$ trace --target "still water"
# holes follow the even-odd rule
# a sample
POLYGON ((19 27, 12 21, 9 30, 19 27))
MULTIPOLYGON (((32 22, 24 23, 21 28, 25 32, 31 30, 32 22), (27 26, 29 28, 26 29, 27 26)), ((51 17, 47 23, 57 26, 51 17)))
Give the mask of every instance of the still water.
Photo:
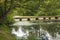
POLYGON ((60 23, 58 22, 47 22, 35 21, 23 21, 15 20, 16 22, 12 25, 15 26, 19 29, 15 30, 17 28, 12 28, 12 34, 16 36, 17 40, 60 40, 60 34, 59 36, 60 30, 60 23))

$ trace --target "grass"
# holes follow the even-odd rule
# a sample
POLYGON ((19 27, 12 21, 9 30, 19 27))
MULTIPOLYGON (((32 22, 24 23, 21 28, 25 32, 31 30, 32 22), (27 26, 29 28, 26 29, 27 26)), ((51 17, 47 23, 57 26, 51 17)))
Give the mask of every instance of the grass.
POLYGON ((5 25, 1 25, 3 26, 0 26, 0 40, 16 40, 15 35, 14 37, 11 33, 11 30, 9 29, 10 28, 5 25))

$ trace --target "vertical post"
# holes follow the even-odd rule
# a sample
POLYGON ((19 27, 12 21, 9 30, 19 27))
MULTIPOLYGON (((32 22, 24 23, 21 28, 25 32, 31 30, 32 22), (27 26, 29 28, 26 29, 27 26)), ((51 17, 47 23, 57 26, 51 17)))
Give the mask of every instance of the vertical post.
POLYGON ((48 20, 49 23, 51 21, 51 17, 49 17, 48 20))
POLYGON ((47 18, 43 17, 43 21, 44 20, 47 18))
POLYGON ((55 22, 59 21, 58 20, 58 17, 55 17, 55 22))
POLYGON ((27 18, 27 21, 30 21, 30 18, 27 18))
POLYGON ((47 18, 50 20, 51 20, 51 17, 47 18))
POLYGON ((36 20, 39 20, 39 18, 36 18, 36 20))
POLYGON ((43 22, 47 21, 46 20, 45 16, 44 18, 43 16, 43 22))
POLYGON ((55 19, 58 19, 58 17, 55 17, 55 19))
POLYGON ((20 18, 20 21, 22 21, 22 18, 20 18))

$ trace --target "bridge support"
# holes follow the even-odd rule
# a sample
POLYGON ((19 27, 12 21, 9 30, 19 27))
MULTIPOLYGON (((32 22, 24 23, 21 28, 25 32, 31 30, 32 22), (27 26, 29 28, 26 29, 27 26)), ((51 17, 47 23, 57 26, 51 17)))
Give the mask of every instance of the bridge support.
POLYGON ((51 17, 48 17, 48 22, 51 22, 51 17))
POLYGON ((27 18, 27 21, 30 21, 30 18, 27 18))
POLYGON ((44 20, 46 20, 45 16, 43 19, 44 20))
POLYGON ((55 17, 55 19, 58 19, 58 17, 55 17))
POLYGON ((19 18, 20 21, 22 21, 22 18, 19 18))
POLYGON ((58 17, 55 17, 55 22, 59 21, 58 20, 58 17))
POLYGON ((51 20, 51 17, 47 18, 50 20, 51 20))
POLYGON ((37 20, 39 20, 39 18, 34 19, 37 20))

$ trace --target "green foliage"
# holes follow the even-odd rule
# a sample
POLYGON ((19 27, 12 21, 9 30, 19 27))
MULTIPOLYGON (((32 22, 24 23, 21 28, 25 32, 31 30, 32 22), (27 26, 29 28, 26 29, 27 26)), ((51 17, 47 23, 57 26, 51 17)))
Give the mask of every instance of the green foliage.
POLYGON ((11 36, 13 35, 9 33, 12 31, 8 29, 10 28, 4 24, 3 24, 1 25, 0 26, 0 40, 15 40, 17 39, 13 36, 11 36))
MULTIPOLYGON (((8 38, 8 36, 12 35, 10 33, 7 33, 7 32, 11 32, 7 30, 11 30, 9 28, 12 28, 9 25, 13 24, 14 22, 12 17, 16 15, 20 15, 20 16, 60 16, 60 0, 14 0, 12 1, 12 0, 0 0, 0 17, 1 19, 0 19, 1 30, 5 30, 5 31, 1 31, 1 32, 4 32, 5 34, 1 33, 1 35, 0 35, 1 37, 0 38, 1 40, 4 40, 6 35, 7 35, 7 37, 6 40, 12 40, 12 39, 10 39, 10 37, 8 38), (2 35, 5 35, 5 36, 2 36, 2 35), (7 31, 6 33, 5 31, 7 31), (3 24, 5 24, 3 25, 3 24), (7 34, 5 35, 5 34, 7 34), (2 39, 2 38, 4 38, 2 39), (5 2, 6 1, 6 2, 5 2)), ((53 25, 42 25, 43 27, 42 28, 49 31, 50 32, 52 31, 52 34, 57 32, 57 31, 60 33, 60 30, 59 29, 60 27, 58 29, 57 26, 56 26, 57 24, 55 25, 54 23, 53 25), (52 26, 54 26, 52 27, 52 26), (56 29, 57 28, 57 29, 56 29), (54 30, 55 29, 55 30, 54 30), (58 31, 59 30, 59 31, 58 31)), ((33 25, 34 27, 32 28, 39 30, 40 27, 40 25, 33 25), (37 28, 36 26, 38 26, 37 28)), ((30 35, 29 40, 33 39, 32 40, 35 40, 32 38, 32 35, 33 35, 34 38, 36 38, 36 36, 35 35, 33 35, 34 33, 32 33, 32 35, 30 35), (31 39, 30 38, 31 38, 31 39)), ((30 27, 26 27, 27 28, 27 31, 29 29, 30 30, 31 28, 30 27)), ((11 38, 13 37, 11 36, 11 38)), ((14 40, 14 39, 13 40, 14 40)))

